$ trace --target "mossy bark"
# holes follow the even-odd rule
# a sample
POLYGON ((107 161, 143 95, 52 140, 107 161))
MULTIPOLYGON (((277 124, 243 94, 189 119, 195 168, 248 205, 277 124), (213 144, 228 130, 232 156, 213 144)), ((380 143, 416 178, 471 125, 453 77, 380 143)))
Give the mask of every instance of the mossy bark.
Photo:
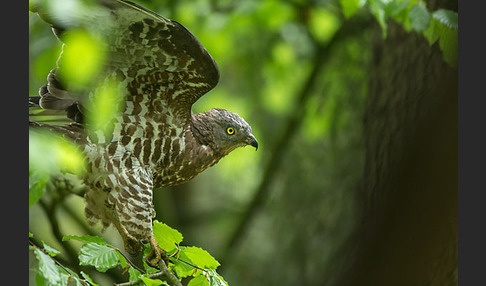
MULTIPOLYGON (((377 26, 364 124, 366 149, 363 193, 359 196, 363 206, 361 227, 348 245, 353 250, 349 257, 349 266, 337 285, 457 285, 457 261, 458 223, 457 192, 458 183, 457 170, 458 109, 457 68, 449 67, 444 61, 437 43, 431 47, 423 36, 405 31, 398 24, 390 23, 386 40, 381 37, 381 30, 377 26)), ((448 1, 430 1, 427 6, 433 10, 440 8, 457 9, 457 3, 440 3, 448 1)))

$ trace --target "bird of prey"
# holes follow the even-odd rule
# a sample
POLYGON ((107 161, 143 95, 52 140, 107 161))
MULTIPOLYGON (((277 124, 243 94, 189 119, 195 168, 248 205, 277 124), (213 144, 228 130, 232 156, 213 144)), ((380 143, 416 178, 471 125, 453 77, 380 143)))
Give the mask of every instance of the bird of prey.
POLYGON ((155 215, 152 192, 154 188, 177 185, 188 181, 207 168, 213 165, 236 148, 249 145, 258 148, 258 144, 248 123, 238 115, 223 109, 214 108, 202 113, 194 114, 190 108, 199 98, 215 87, 219 79, 219 70, 216 63, 194 35, 181 24, 163 17, 137 4, 123 0, 98 0, 98 7, 66 22, 66 14, 59 18, 43 5, 33 5, 30 9, 51 25, 54 33, 63 43, 62 51, 55 68, 47 75, 47 84, 39 89, 39 96, 29 97, 29 106, 47 111, 62 112, 72 122, 61 125, 55 125, 33 120, 28 122, 31 128, 41 128, 62 134, 80 146, 85 158, 87 171, 82 178, 88 189, 85 194, 85 214, 90 224, 101 222, 104 228, 114 225, 123 239, 125 251, 134 255, 143 251, 143 243, 150 243, 151 253, 144 259, 154 267, 164 254, 153 235, 152 220, 155 215), (63 41, 65 36, 73 29, 85 29, 103 36, 104 42, 98 47, 105 55, 102 67, 94 82, 87 86, 76 88, 61 75, 66 64, 62 55, 69 52, 69 43, 63 41), (119 111, 101 127, 89 122, 90 111, 101 91, 107 88, 105 83, 111 83, 120 95, 112 108, 119 111))

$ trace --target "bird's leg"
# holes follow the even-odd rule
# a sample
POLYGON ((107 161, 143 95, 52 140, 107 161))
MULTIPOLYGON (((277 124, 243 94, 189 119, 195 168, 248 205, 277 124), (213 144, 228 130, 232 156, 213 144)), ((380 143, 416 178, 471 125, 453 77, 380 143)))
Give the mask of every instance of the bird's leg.
POLYGON ((125 251, 134 256, 143 251, 143 245, 138 240, 128 233, 128 231, 121 225, 119 221, 115 221, 114 224, 120 234, 122 238, 124 243, 124 247, 125 251))
POLYGON ((151 236, 149 240, 150 245, 151 249, 150 253, 146 256, 145 261, 149 266, 156 267, 161 260, 162 258, 167 266, 169 262, 169 259, 165 251, 159 247, 158 243, 154 236, 151 236))

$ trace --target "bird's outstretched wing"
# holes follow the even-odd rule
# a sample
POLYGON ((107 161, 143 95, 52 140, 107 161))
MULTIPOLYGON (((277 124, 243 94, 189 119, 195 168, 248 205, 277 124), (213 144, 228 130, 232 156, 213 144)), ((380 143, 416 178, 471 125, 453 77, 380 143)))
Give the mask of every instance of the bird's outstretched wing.
MULTIPOLYGON (((126 115, 136 115, 150 117, 154 120, 165 120, 167 113, 172 117, 171 123, 177 127, 187 124, 191 117, 191 105, 216 85, 219 79, 218 67, 210 55, 192 33, 179 23, 165 18, 134 3, 122 0, 98 0, 100 7, 96 10, 81 13, 71 21, 66 21, 65 14, 60 20, 41 5, 32 9, 53 26, 54 33, 61 41, 68 30, 83 28, 93 30, 105 37, 102 48, 105 53, 105 60, 97 85, 86 87, 79 91, 69 90, 58 75, 64 64, 62 53, 58 61, 58 67, 52 70, 48 77, 48 84, 40 90, 40 106, 45 109, 66 110, 70 118, 79 122, 88 108, 87 102, 101 85, 109 81, 116 82, 118 89, 122 94, 120 102, 121 112, 126 115)), ((70 48, 66 43, 63 47, 63 54, 70 48)))

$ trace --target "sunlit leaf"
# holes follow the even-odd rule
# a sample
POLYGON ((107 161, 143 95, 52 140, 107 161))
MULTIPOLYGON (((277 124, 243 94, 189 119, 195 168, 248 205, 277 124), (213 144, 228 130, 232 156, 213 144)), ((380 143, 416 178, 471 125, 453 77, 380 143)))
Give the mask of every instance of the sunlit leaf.
POLYGON ((140 280, 142 280, 146 286, 158 286, 163 284, 164 283, 160 280, 153 279, 145 277, 141 277, 140 280))
POLYGON ((316 8, 311 10, 310 27, 310 31, 314 36, 316 38, 321 42, 327 42, 334 34, 340 26, 340 21, 338 17, 333 13, 325 9, 316 8))
POLYGON ((80 265, 91 265, 95 267, 98 271, 103 272, 118 265, 119 263, 119 257, 117 251, 111 247, 108 246, 90 242, 83 245, 80 250, 79 257, 80 265))
POLYGON ((38 273, 37 271, 35 278, 35 285, 38 286, 46 286, 47 284, 46 280, 39 271, 38 273))
POLYGON ((87 281, 88 281, 90 285, 94 286, 98 286, 98 284, 94 282, 92 278, 87 274, 85 272, 81 271, 80 273, 83 278, 87 281))
POLYGON ((122 94, 118 87, 118 83, 114 81, 109 81, 98 87, 92 97, 92 99, 87 105, 87 117, 86 121, 90 132, 100 132, 105 136, 106 136, 113 132, 114 124, 114 119, 120 111, 121 106, 120 103, 122 94))
POLYGON ((53 257, 60 253, 60 251, 48 245, 44 242, 43 241, 43 246, 45 251, 48 254, 53 257))
POLYGON ((40 273, 45 280, 47 280, 50 284, 57 285, 61 280, 61 275, 59 271, 54 262, 49 255, 46 254, 37 248, 34 248, 34 252, 38 261, 39 265, 39 269, 40 273))
POLYGON ((360 8, 364 5, 366 1, 364 0, 340 0, 340 4, 342 8, 343 13, 346 18, 349 18, 357 12, 359 8, 360 8))
POLYGON ((84 30, 70 30, 63 38, 64 45, 63 46, 62 57, 60 63, 59 75, 63 82, 67 83, 72 87, 81 87, 88 84, 101 70, 105 56, 103 48, 104 44, 102 40, 84 30))
POLYGON ((222 276, 218 274, 215 270, 211 270, 210 272, 209 270, 209 285, 212 286, 228 286, 228 283, 224 280, 222 276))
POLYGON ((123 268, 124 268, 128 267, 128 263, 126 259, 121 253, 117 251, 119 261, 119 265, 123 268))
POLYGON ((220 264, 217 260, 212 257, 208 252, 198 247, 187 247, 181 250, 181 254, 184 254, 192 263, 201 268, 208 269, 216 269, 220 264))
POLYGON ((35 170, 41 170, 47 173, 56 173, 61 170, 80 175, 84 172, 84 157, 79 147, 72 142, 50 132, 37 130, 29 130, 29 167, 35 170))
POLYGON ((179 259, 172 258, 171 261, 173 263, 171 266, 171 270, 175 272, 176 273, 178 277, 182 278, 187 277, 193 275, 196 270, 195 269, 195 268, 182 261, 180 261, 185 259, 189 260, 186 256, 182 256, 178 255, 179 259))
POLYGON ((458 15, 456 12, 449 10, 443 9, 439 9, 432 14, 433 17, 441 23, 452 29, 458 29, 458 15))
POLYGON ((256 20, 260 23, 263 23, 264 27, 271 30, 277 29, 283 25, 291 19, 293 18, 294 12, 289 4, 285 2, 276 0, 265 0, 267 1, 262 1, 261 5, 258 6, 257 13, 255 16, 256 20))
POLYGON ((140 271, 139 271, 133 267, 131 267, 128 269, 129 277, 129 281, 136 281, 140 279, 141 275, 142 275, 140 271))
POLYGON ((457 13, 452 11, 444 10, 439 10, 432 13, 432 17, 431 22, 428 28, 424 31, 424 35, 428 41, 431 45, 438 40, 441 51, 442 51, 444 60, 451 66, 457 66, 458 48, 458 32, 457 13))
POLYGON ((183 238, 182 234, 178 231, 170 227, 164 223, 158 222, 156 219, 153 224, 153 230, 154 236, 162 249, 169 253, 175 251, 179 243, 182 242, 183 238))
POLYGON ((205 276, 197 276, 193 278, 192 278, 187 285, 188 286, 209 286, 209 283, 205 276))

